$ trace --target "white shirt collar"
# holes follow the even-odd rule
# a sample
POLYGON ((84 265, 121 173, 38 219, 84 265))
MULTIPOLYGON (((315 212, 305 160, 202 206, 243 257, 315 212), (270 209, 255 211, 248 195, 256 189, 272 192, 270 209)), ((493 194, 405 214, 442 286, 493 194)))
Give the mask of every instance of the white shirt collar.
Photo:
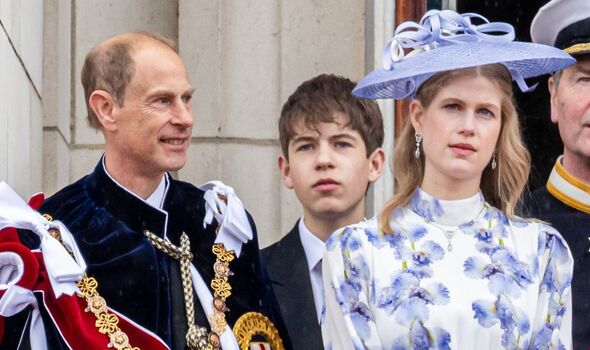
POLYGON ((309 272, 313 269, 322 258, 323 254, 325 250, 325 242, 324 242, 313 234, 305 225, 304 218, 299 219, 298 227, 301 241, 305 254, 308 265, 309 272))
POLYGON ((169 182, 167 173, 164 174, 160 183, 154 192, 145 200, 139 196, 116 181, 109 173, 106 168, 105 162, 105 158, 103 155, 101 163, 102 162, 103 169, 107 175, 113 182, 126 191, 151 206, 162 211, 163 211, 164 200, 167 193, 169 182))
POLYGON ((146 203, 155 208, 163 209, 164 201, 167 190, 168 185, 168 181, 167 174, 164 174, 160 183, 156 189, 145 201, 146 203))

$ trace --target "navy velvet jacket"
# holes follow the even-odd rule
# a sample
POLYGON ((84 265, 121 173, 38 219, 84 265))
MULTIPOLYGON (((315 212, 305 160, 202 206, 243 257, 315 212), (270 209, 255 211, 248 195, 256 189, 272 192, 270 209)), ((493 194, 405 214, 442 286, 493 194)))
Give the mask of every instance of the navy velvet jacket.
POLYGON ((572 323, 573 349, 590 349, 590 297, 588 293, 590 289, 590 215, 571 207, 554 197, 544 186, 535 190, 530 197, 525 198, 524 211, 527 216, 532 217, 548 222, 559 231, 568 244, 574 259, 574 267, 572 285, 573 318, 572 323))
MULTIPOLYGON (((98 281, 98 291, 106 300, 109 306, 157 335, 174 349, 179 347, 173 344, 184 344, 184 331, 178 331, 179 325, 186 329, 186 321, 178 263, 151 245, 142 233, 146 229, 162 237, 165 231, 173 244, 180 245, 180 233, 185 232, 190 236, 194 265, 208 286, 214 276, 213 265, 216 259, 211 249, 215 239, 215 223, 203 229, 205 211, 204 192, 192 185, 171 178, 163 209, 168 213, 168 217, 120 187, 105 172, 101 161, 94 171, 46 200, 38 212, 49 214, 66 225, 74 236, 87 264, 87 273, 98 281)), ((271 319, 280 331, 284 328, 265 270, 261 267, 256 232, 253 221, 249 216, 255 237, 242 246, 241 256, 229 263, 234 275, 228 278, 233 292, 226 302, 230 311, 226 312, 226 319, 231 328, 242 314, 251 311, 260 312, 271 319)), ((199 326, 208 326, 205 315, 195 295, 196 321, 199 326)))

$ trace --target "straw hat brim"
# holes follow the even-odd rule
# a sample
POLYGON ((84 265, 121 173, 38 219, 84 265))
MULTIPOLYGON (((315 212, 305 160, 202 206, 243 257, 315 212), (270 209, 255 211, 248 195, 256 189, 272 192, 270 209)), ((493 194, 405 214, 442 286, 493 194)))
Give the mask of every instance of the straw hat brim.
POLYGON ((401 99, 413 97, 424 81, 436 74, 441 72, 492 64, 502 64, 508 68, 512 75, 519 74, 524 78, 534 77, 554 72, 575 63, 575 59, 563 51, 550 46, 523 42, 493 43, 480 41, 449 45, 411 55, 393 64, 393 68, 389 71, 379 67, 361 80, 353 91, 354 95, 361 98, 378 99, 392 98, 401 99))

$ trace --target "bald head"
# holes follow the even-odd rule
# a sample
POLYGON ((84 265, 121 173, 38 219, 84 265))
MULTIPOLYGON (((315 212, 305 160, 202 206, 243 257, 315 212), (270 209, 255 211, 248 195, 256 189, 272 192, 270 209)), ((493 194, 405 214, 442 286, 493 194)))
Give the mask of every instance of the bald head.
POLYGON ((133 58, 136 52, 147 46, 159 46, 177 53, 175 42, 156 33, 142 32, 123 34, 111 37, 94 48, 87 54, 81 73, 81 81, 84 89, 88 115, 88 122, 94 129, 100 129, 101 125, 96 115, 89 104, 89 99, 92 93, 97 90, 103 90, 109 93, 115 100, 119 106, 123 106, 124 102, 125 91, 135 72, 135 63, 133 58))

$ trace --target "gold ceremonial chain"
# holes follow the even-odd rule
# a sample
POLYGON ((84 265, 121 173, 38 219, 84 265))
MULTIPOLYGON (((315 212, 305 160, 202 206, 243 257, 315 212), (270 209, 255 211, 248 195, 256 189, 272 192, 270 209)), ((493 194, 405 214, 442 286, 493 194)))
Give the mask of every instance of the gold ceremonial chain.
MULTIPOLYGON (((48 231, 51 236, 59 242, 70 255, 71 256, 75 259, 73 253, 70 248, 64 245, 59 230, 55 228, 49 228, 48 231)), ((42 216, 49 222, 53 221, 53 217, 51 215, 47 214, 43 214, 42 216)))
MULTIPOLYGON (((96 279, 84 274, 83 278, 76 283, 81 293, 76 295, 79 297, 84 297, 87 303, 86 312, 92 312, 96 318, 95 324, 99 332, 108 336, 110 341, 107 345, 110 348, 114 347, 117 350, 141 350, 137 347, 132 347, 129 342, 129 338, 126 333, 121 330, 118 326, 119 319, 116 315, 109 312, 105 299, 100 296, 97 291, 98 285, 96 279)), ((60 232, 52 227, 49 231, 50 235, 57 240, 63 245, 60 232)), ((52 216, 48 214, 42 214, 47 221, 53 221, 52 216)), ((69 253, 73 255, 71 251, 64 246, 69 253)))
POLYGON ((212 325, 212 331, 220 335, 225 331, 227 324, 225 317, 225 312, 230 310, 226 306, 226 300, 231 294, 232 289, 227 277, 234 275, 229 268, 229 263, 234 260, 235 256, 233 251, 227 251, 222 243, 213 244, 212 250, 216 257, 216 261, 214 264, 214 268, 215 276, 211 282, 211 286, 214 292, 213 307, 214 312, 211 316, 210 322, 212 325))
POLYGON ((186 337, 188 347, 192 349, 201 350, 214 350, 221 349, 220 335, 225 331, 226 325, 225 312, 228 311, 225 300, 231 295, 231 286, 228 281, 228 278, 232 273, 229 268, 229 264, 235 257, 233 251, 227 251, 222 244, 214 244, 212 249, 216 257, 216 261, 214 265, 215 277, 211 282, 211 286, 214 290, 213 309, 213 314, 210 319, 212 326, 212 330, 207 336, 207 331, 205 327, 199 327, 195 324, 194 315, 193 286, 190 271, 190 263, 192 259, 192 254, 190 251, 190 241, 187 234, 183 232, 181 236, 181 246, 178 247, 167 241, 146 230, 143 232, 150 242, 158 249, 175 259, 180 260, 181 275, 187 316, 188 330, 186 337))
POLYGON ((139 347, 132 347, 129 343, 129 337, 118 326, 119 319, 116 315, 109 312, 107 306, 105 299, 100 296, 97 291, 97 282, 95 278, 89 277, 85 274, 81 281, 76 282, 83 296, 89 305, 85 309, 86 312, 92 312, 96 318, 95 326, 97 327, 99 332, 108 336, 110 341, 107 346, 111 348, 113 347, 118 350, 139 350, 139 347))

